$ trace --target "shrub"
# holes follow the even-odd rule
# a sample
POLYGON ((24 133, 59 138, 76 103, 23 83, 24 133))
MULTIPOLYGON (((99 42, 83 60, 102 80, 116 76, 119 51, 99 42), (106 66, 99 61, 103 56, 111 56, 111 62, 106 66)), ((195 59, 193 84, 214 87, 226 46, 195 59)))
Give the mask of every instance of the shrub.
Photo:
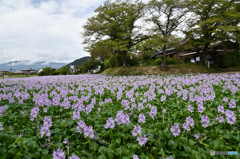
POLYGON ((162 60, 163 59, 159 58, 154 61, 154 65, 158 66, 161 65, 162 61, 162 60))
POLYGON ((183 62, 186 63, 191 63, 191 57, 189 56, 184 56, 183 58, 183 62))
POLYGON ((222 68, 226 68, 235 66, 239 66, 240 64, 240 52, 236 51, 232 51, 230 52, 222 52, 217 54, 215 58, 215 65, 218 67, 222 68))
POLYGON ((153 64, 153 61, 149 59, 147 60, 146 61, 143 65, 144 66, 149 66, 153 64))
POLYGON ((166 58, 166 64, 179 64, 180 62, 180 60, 177 60, 174 56, 173 58, 167 57, 166 58))

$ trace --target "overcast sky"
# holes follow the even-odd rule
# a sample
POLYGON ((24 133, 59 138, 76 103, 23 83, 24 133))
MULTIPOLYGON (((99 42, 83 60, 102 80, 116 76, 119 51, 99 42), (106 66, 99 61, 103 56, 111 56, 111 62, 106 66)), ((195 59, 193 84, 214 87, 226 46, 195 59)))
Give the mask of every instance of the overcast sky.
POLYGON ((82 27, 86 20, 94 14, 94 10, 100 5, 104 3, 104 0, 0 0, 0 63, 18 60, 29 60, 33 62, 43 61, 48 62, 65 62, 67 63, 79 58, 89 55, 83 48, 81 35, 82 27))

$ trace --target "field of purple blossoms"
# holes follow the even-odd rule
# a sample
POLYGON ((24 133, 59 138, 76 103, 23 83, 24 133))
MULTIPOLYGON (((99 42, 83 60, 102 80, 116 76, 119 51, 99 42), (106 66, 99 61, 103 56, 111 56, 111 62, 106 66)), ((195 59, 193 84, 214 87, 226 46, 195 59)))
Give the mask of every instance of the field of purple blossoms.
MULTIPOLYGON (((157 158, 211 158, 210 151, 240 151, 240 133, 239 129, 240 121, 240 74, 196 74, 190 75, 144 76, 119 76, 87 75, 55 76, 8 79, 0 79, 0 158, 57 158, 61 159, 94 158, 108 159, 123 158, 148 159, 157 158)), ((221 159, 227 156, 216 156, 221 159)))

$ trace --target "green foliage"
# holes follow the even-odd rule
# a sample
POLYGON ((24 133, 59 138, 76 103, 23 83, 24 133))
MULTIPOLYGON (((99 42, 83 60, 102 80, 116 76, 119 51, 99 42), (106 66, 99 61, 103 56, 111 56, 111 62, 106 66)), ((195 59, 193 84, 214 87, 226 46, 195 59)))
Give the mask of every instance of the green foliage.
POLYGON ((237 66, 240 66, 240 52, 236 51, 233 51, 229 52, 222 52, 217 54, 215 58, 216 62, 216 66, 221 68, 225 68, 237 66))
POLYGON ((142 65, 145 66, 149 66, 153 64, 153 60, 149 59, 142 65))
POLYGON ((43 68, 43 70, 37 75, 41 76, 52 75, 57 75, 60 73, 54 68, 50 67, 47 67, 43 68))
POLYGON ((162 59, 160 57, 154 61, 154 65, 159 66, 161 65, 162 61, 162 59))
MULTIPOLYGON (((139 42, 146 38, 141 34, 133 30, 139 29, 139 26, 136 25, 137 20, 143 16, 144 12, 144 5, 142 2, 138 1, 133 2, 125 0, 112 1, 108 0, 102 5, 98 7, 95 11, 95 16, 89 18, 87 22, 84 26, 84 31, 83 35, 85 40, 84 43, 88 45, 88 51, 90 51, 93 56, 98 56, 102 59, 106 60, 109 56, 114 55, 114 56, 118 54, 123 56, 121 63, 121 65, 127 64, 125 57, 130 50, 139 42), (110 37, 106 40, 102 40, 102 37, 110 37), (103 47, 102 44, 106 44, 103 47)), ((117 60, 114 66, 119 65, 117 60)))
POLYGON ((183 62, 186 63, 191 63, 191 57, 189 56, 184 56, 183 58, 183 62))
POLYGON ((102 65, 101 62, 93 58, 90 59, 90 60, 83 63, 81 67, 79 67, 80 73, 86 73, 91 70, 93 70, 97 68, 102 65))
POLYGON ((63 66, 60 70, 60 72, 59 70, 60 75, 66 75, 71 73, 68 67, 67 66, 63 66))
POLYGON ((180 63, 180 59, 176 59, 174 56, 174 58, 166 57, 166 64, 179 64, 180 63))

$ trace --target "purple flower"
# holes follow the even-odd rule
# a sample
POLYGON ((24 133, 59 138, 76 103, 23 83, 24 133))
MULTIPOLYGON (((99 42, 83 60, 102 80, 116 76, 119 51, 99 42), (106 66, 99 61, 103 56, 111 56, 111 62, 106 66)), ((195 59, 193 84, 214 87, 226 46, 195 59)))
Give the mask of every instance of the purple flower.
POLYGON ((226 97, 224 97, 223 100, 224 102, 228 102, 228 98, 226 97))
POLYGON ((41 127, 41 132, 40 133, 42 138, 44 135, 44 134, 49 137, 50 136, 50 132, 49 127, 48 127, 44 125, 44 126, 41 127))
POLYGON ((44 112, 46 113, 47 112, 47 108, 44 108, 43 111, 44 112))
POLYGON ((178 124, 176 123, 172 126, 171 130, 172 134, 176 137, 177 136, 179 136, 180 132, 180 128, 178 124))
POLYGON ((53 126, 52 125, 52 122, 50 117, 49 116, 45 116, 44 121, 44 126, 49 127, 53 126))
POLYGON ((132 136, 136 137, 139 133, 140 136, 142 132, 141 133, 141 129, 142 129, 140 125, 136 126, 135 124, 134 129, 132 135, 132 136))
POLYGON ((220 112, 224 114, 224 106, 223 105, 219 105, 218 108, 218 112, 220 112))
POLYGON ((69 143, 69 142, 68 138, 65 138, 63 142, 65 144, 69 143))
POLYGON ((108 117, 107 124, 106 122, 105 127, 106 129, 109 128, 113 129, 115 125, 114 121, 111 116, 109 119, 108 117))
POLYGON ((203 113, 204 109, 205 109, 202 103, 200 103, 198 107, 198 112, 203 113))
POLYGON ((162 94, 161 101, 165 101, 166 100, 166 96, 164 95, 163 96, 162 94))
POLYGON ((85 126, 84 129, 84 136, 85 138, 89 136, 92 140, 94 137, 94 132, 92 126, 85 126))
POLYGON ((58 147, 57 151, 54 151, 53 154, 53 159, 65 159, 65 156, 63 151, 59 148, 58 147))
POLYGON ((146 122, 146 118, 145 115, 140 113, 139 115, 138 122, 141 123, 145 123, 146 122))
POLYGON ((188 111, 192 113, 194 112, 194 107, 193 109, 192 105, 188 105, 188 111))
POLYGON ((218 118, 218 114, 216 120, 220 121, 219 122, 219 123, 223 123, 224 122, 224 118, 220 115, 218 118))
POLYGON ((144 134, 144 138, 142 135, 137 138, 137 139, 139 143, 139 145, 143 146, 144 145, 145 145, 148 139, 147 137, 146 139, 146 134, 144 134))
POLYGON ((228 109, 225 111, 225 115, 228 117, 234 116, 234 112, 228 109))
POLYGON ((190 131, 189 124, 188 123, 184 123, 183 126, 183 127, 188 133, 190 131))
POLYGON ((31 120, 30 118, 31 122, 32 121, 37 117, 39 110, 39 108, 37 107, 33 107, 35 108, 32 108, 30 115, 31 120))
POLYGON ((192 119, 189 115, 186 119, 186 123, 188 123, 193 129, 194 125, 194 122, 193 117, 192 119))
POLYGON ((228 116, 226 117, 227 123, 229 123, 231 125, 235 123, 236 119, 235 115, 233 114, 232 116, 228 116))
POLYGON ((235 99, 231 99, 229 103, 229 108, 236 108, 236 103, 235 99))
POLYGON ((134 154, 133 159, 139 159, 139 158, 136 154, 135 156, 134 154))
POLYGON ((3 130, 3 126, 0 122, 0 130, 3 130))
POLYGON ((201 138, 200 137, 200 134, 198 132, 197 135, 196 133, 194 137, 197 139, 201 138))
POLYGON ((70 159, 81 159, 77 156, 73 155, 70 157, 68 158, 70 159))
POLYGON ((154 106, 151 108, 150 115, 152 118, 153 120, 154 118, 157 113, 157 107, 154 106))
POLYGON ((201 119, 202 126, 206 128, 206 126, 207 128, 210 122, 208 116, 206 114, 205 116, 203 115, 201 119))
POLYGON ((73 120, 80 119, 80 112, 78 111, 74 111, 73 114, 73 118, 72 116, 73 120))
POLYGON ((166 113, 166 109, 164 107, 162 111, 163 113, 164 115, 166 113))
POLYGON ((80 120, 78 123, 77 129, 80 134, 82 134, 84 127, 86 127, 85 122, 80 120))

